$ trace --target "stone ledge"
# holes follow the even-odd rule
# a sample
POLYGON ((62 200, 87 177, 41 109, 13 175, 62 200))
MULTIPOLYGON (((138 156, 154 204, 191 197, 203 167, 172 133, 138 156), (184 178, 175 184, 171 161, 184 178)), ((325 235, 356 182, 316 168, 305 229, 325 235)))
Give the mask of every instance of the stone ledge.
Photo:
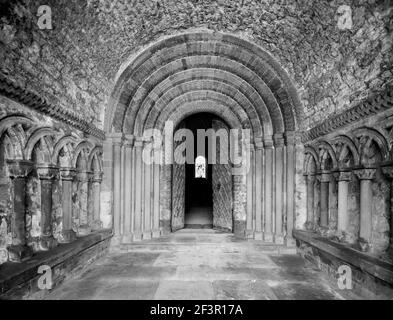
POLYGON ((387 294, 393 297, 393 264, 379 259, 353 249, 349 247, 322 237, 316 234, 305 231, 293 230, 293 236, 297 241, 298 251, 301 251, 301 246, 302 242, 310 246, 315 249, 312 253, 316 257, 308 257, 315 261, 327 264, 328 268, 333 265, 335 267, 342 264, 350 265, 353 270, 354 281, 358 287, 354 289, 362 294, 366 293, 369 297, 372 294, 376 296, 383 296, 387 294), (372 283, 370 284, 370 279, 372 283))
POLYGON ((80 238, 73 242, 68 244, 62 244, 52 250, 35 254, 31 259, 21 263, 16 263, 8 262, 0 265, 0 298, 10 299, 17 298, 23 298, 32 294, 39 290, 33 282, 41 274, 38 274, 38 267, 42 265, 47 265, 51 267, 53 271, 53 287, 56 287, 58 283, 62 282, 66 277, 79 267, 74 261, 74 259, 83 260, 82 255, 87 254, 88 258, 86 265, 100 255, 100 252, 106 250, 109 246, 109 241, 113 234, 111 229, 105 229, 80 238), (96 253, 94 249, 100 250, 99 245, 105 242, 102 250, 96 253))

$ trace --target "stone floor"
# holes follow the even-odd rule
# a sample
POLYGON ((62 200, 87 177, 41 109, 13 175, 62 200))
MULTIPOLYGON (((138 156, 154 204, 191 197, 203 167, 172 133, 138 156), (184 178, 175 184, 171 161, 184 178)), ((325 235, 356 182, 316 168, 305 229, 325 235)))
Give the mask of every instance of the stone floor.
POLYGON ((306 264, 302 258, 295 254, 293 249, 265 244, 257 241, 236 240, 231 234, 205 229, 183 229, 162 239, 122 246, 113 250, 110 254, 89 267, 78 277, 67 281, 49 295, 47 299, 219 299, 335 299, 354 298, 338 288, 336 284, 328 280, 323 273, 306 264))

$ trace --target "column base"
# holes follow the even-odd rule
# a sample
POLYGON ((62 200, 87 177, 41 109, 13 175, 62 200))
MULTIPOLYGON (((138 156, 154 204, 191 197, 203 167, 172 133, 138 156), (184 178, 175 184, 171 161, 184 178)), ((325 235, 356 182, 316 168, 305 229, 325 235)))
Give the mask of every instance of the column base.
POLYGON ((254 234, 254 239, 257 240, 258 240, 262 241, 263 239, 263 233, 260 231, 255 231, 254 234))
POLYGON ((359 249, 363 252, 370 252, 372 250, 371 245, 368 241, 362 238, 359 238, 357 241, 357 245, 359 249))
POLYGON ((110 245, 112 246, 116 246, 121 244, 122 241, 121 236, 117 235, 114 235, 111 239, 110 245))
POLYGON ((329 232, 329 231, 328 227, 322 226, 318 226, 316 229, 317 234, 321 235, 323 237, 327 237, 329 232))
POLYGON ((288 236, 284 238, 284 244, 288 247, 296 247, 296 240, 293 238, 288 236))
POLYGON ((142 236, 143 240, 149 240, 152 238, 152 234, 151 231, 145 231, 147 232, 143 232, 142 236))
POLYGON ((254 239, 254 231, 252 230, 246 230, 245 235, 246 235, 246 239, 254 239))
POLYGON ((56 247, 58 244, 57 240, 52 236, 41 236, 39 239, 39 251, 47 251, 56 247))
POLYGON ((284 244, 284 237, 282 235, 278 235, 276 233, 273 238, 274 238, 274 243, 277 244, 284 244))
POLYGON ((95 220, 91 222, 91 230, 93 231, 97 231, 102 229, 103 228, 103 224, 102 221, 98 220, 95 220))
POLYGON ((91 228, 88 224, 84 225, 78 226, 77 231, 77 236, 85 236, 91 233, 91 228))
POLYGON ((269 233, 264 233, 263 236, 263 240, 266 242, 273 242, 273 234, 269 233))
POLYGON ((12 245, 7 248, 8 252, 8 257, 9 261, 14 262, 21 262, 28 259, 33 255, 33 251, 30 247, 22 245, 12 245))
POLYGON ((153 230, 152 233, 152 238, 159 238, 161 234, 160 230, 153 230))
POLYGON ((305 222, 305 226, 304 224, 306 230, 309 231, 313 231, 315 230, 314 225, 314 223, 310 221, 305 222))
POLYGON ((142 239, 142 233, 140 232, 135 232, 133 235, 132 241, 141 241, 142 239))
POLYGON ((121 243, 131 243, 133 239, 133 235, 132 233, 128 233, 121 236, 121 243))
POLYGON ((59 235, 59 237, 57 239, 59 243, 69 243, 74 241, 75 239, 76 241, 76 235, 74 231, 72 230, 63 230, 59 235))

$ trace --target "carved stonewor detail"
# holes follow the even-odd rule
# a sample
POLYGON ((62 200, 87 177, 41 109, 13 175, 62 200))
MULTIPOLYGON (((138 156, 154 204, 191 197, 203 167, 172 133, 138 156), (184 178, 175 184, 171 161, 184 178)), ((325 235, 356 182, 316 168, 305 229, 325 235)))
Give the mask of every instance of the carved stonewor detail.
POLYGON ((313 128, 310 129, 303 135, 302 140, 303 143, 313 140, 319 137, 334 131, 336 129, 345 125, 350 124, 357 121, 362 118, 370 116, 387 109, 393 107, 393 100, 392 87, 388 86, 383 92, 375 94, 364 101, 361 102, 357 105, 348 110, 347 110, 336 116, 328 119, 313 128))
POLYGON ((358 177, 359 180, 373 180, 375 177, 376 173, 376 169, 374 168, 362 168, 364 169, 360 169, 354 170, 354 174, 358 177))

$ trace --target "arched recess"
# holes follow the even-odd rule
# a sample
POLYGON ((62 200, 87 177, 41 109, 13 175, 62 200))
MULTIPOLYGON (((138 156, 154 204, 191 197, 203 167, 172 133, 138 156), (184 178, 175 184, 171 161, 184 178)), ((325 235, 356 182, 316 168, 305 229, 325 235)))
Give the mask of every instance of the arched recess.
MULTIPOLYGON (((203 112, 213 113, 227 122, 232 129, 250 129, 249 168, 241 188, 247 191, 242 201, 244 212, 241 216, 239 235, 283 243, 285 238, 289 243, 292 236, 294 201, 295 151, 294 144, 293 133, 302 128, 303 113, 295 87, 286 72, 270 54, 255 44, 230 34, 206 32, 196 32, 172 36, 152 44, 127 61, 119 70, 114 88, 105 111, 104 124, 108 139, 104 145, 104 162, 103 207, 108 208, 109 201, 117 241, 126 242, 168 232, 167 220, 171 212, 170 202, 171 192, 170 178, 172 168, 170 164, 156 164, 149 167, 143 161, 144 147, 152 137, 144 135, 147 130, 163 131, 167 122, 172 120, 174 128, 183 119, 194 113, 203 112), (151 192, 157 197, 153 196, 153 204, 149 204, 146 195, 151 192), (145 219, 152 219, 150 225, 145 219)), ((166 136, 153 140, 156 148, 164 152, 166 136)))
POLYGON ((43 128, 39 128, 32 132, 28 140, 24 149, 25 159, 29 160, 33 160, 37 163, 51 164, 52 160, 53 150, 55 143, 60 133, 56 132, 53 128, 49 127, 45 127, 43 128))
POLYGON ((360 164, 367 166, 374 165, 377 163, 388 160, 389 156, 389 145, 386 139, 381 133, 376 130, 370 128, 364 127, 366 128, 360 128, 354 131, 353 133, 357 140, 359 147, 359 152, 360 164))
POLYGON ((352 139, 347 136, 341 135, 335 138, 332 142, 334 146, 336 154, 337 162, 337 166, 339 169, 350 168, 354 166, 359 165, 360 161, 359 153, 358 149, 352 139))

